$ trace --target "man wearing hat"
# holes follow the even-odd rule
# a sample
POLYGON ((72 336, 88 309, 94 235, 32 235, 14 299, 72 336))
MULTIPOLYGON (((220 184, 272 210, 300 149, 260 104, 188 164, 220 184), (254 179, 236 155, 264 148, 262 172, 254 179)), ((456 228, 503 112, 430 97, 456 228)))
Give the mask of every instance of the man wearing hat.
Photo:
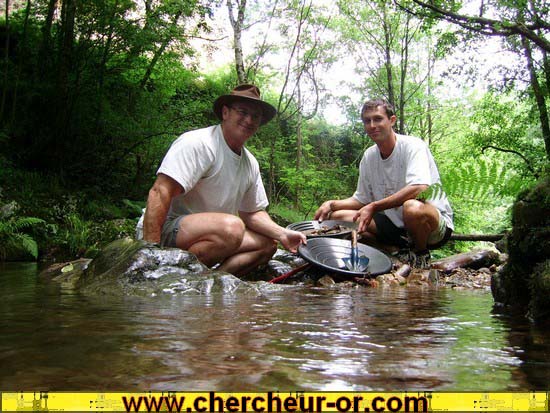
POLYGON ((143 222, 143 239, 169 247, 176 247, 193 252, 207 267, 220 263, 219 269, 238 276, 243 275, 269 260, 276 251, 276 240, 293 253, 299 245, 307 240, 302 233, 286 229, 276 224, 265 211, 268 201, 262 181, 257 160, 244 146, 247 140, 252 137, 260 125, 264 125, 275 116, 277 109, 260 99, 260 90, 255 85, 239 85, 230 94, 221 96, 214 102, 213 109, 221 124, 184 133, 172 145, 166 154, 158 171, 156 181, 150 190, 143 222))

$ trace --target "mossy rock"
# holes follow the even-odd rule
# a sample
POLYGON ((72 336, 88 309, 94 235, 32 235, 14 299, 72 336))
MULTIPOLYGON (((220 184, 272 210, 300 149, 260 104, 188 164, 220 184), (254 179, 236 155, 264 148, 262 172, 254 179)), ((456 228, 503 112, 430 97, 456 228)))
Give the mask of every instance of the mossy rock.
POLYGON ((532 298, 529 304, 529 317, 535 320, 548 320, 550 315, 550 258, 545 261, 537 265, 534 270, 532 277, 531 290, 531 296, 532 298))
POLYGON ((531 318, 535 320, 543 319, 550 308, 550 280, 548 276, 548 257, 550 257, 550 178, 546 177, 529 190, 525 191, 519 195, 513 209, 512 222, 513 228, 507 240, 509 257, 509 261, 501 273, 494 275, 492 281, 492 292, 496 303, 515 310, 520 309, 531 318))
POLYGON ((162 294, 172 294, 189 293, 207 294, 218 291, 225 292, 255 290, 233 275, 223 272, 211 270, 199 261, 193 253, 176 248, 161 248, 159 245, 127 238, 114 241, 105 247, 94 260, 80 260, 53 266, 40 275, 60 283, 66 287, 74 288, 83 293, 98 295, 129 295, 152 296, 162 294))

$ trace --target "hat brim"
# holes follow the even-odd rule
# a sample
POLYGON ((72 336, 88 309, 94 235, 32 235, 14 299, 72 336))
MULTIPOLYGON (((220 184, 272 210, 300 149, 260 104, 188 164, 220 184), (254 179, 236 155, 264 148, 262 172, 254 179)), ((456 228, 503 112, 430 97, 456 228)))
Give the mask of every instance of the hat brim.
POLYGON ((231 95, 222 95, 216 99, 213 105, 213 110, 215 114, 219 120, 223 120, 222 111, 223 106, 229 106, 233 103, 239 101, 244 101, 252 103, 257 105, 261 107, 262 113, 262 119, 260 125, 264 125, 270 121, 276 116, 277 110, 273 106, 268 103, 258 99, 243 96, 231 95))

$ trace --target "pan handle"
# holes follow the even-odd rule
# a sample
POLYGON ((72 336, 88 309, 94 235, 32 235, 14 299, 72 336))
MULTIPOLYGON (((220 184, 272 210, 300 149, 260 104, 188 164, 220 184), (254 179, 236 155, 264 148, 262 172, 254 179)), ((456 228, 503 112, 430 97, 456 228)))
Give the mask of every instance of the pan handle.
POLYGON ((279 283, 285 280, 291 276, 296 274, 306 269, 310 266, 311 266, 311 263, 307 263, 295 268, 292 270, 277 277, 276 277, 269 281, 269 283, 279 283))

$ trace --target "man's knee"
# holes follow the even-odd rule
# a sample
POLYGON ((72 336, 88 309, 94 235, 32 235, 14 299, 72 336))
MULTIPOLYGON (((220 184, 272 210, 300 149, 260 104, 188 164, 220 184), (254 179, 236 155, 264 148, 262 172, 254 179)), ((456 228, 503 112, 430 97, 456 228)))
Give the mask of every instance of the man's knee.
POLYGON ((439 223, 439 214, 437 209, 432 205, 414 199, 406 201, 403 205, 403 219, 406 230, 412 230, 415 228, 419 229, 419 226, 423 227, 428 232, 436 230, 439 223))
POLYGON ((403 215, 404 219, 413 218, 417 219, 424 216, 428 216, 428 210, 427 212, 426 204, 420 201, 415 199, 411 199, 404 202, 403 207, 403 215))
POLYGON ((218 236, 218 240, 227 247, 232 248, 238 248, 241 244, 243 240, 245 232, 245 225, 243 221, 238 217, 227 214, 224 218, 220 224, 220 228, 217 228, 215 232, 218 236))
POLYGON ((333 211, 328 219, 332 220, 351 221, 352 221, 357 211, 351 210, 340 210, 336 211, 333 211))

